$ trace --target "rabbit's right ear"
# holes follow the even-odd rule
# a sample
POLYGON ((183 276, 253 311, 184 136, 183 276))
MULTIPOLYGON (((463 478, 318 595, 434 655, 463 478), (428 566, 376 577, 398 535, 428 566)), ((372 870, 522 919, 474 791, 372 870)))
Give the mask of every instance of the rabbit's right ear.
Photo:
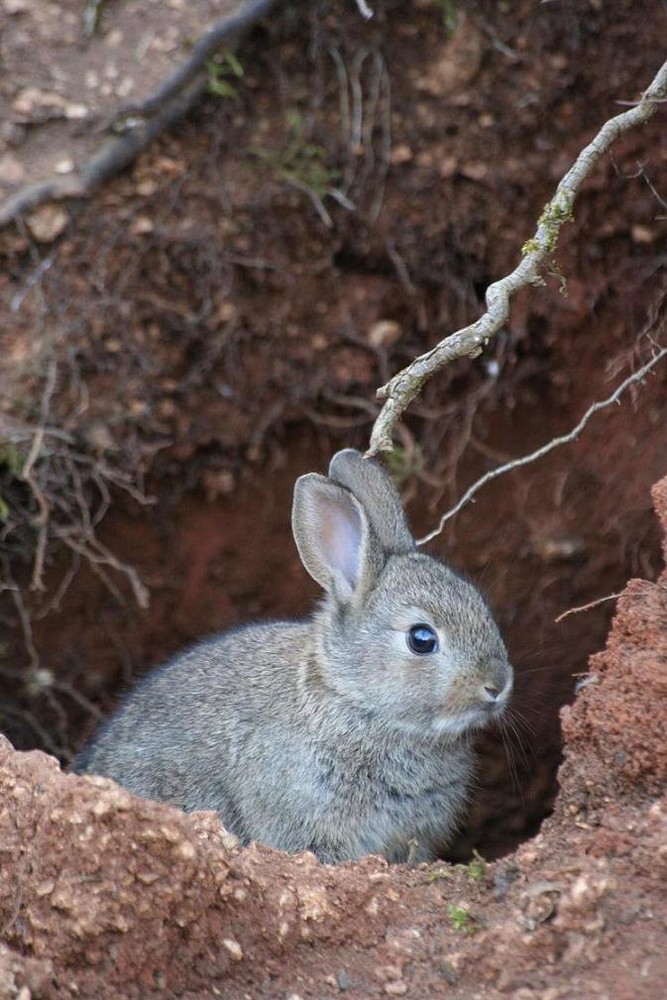
POLYGON ((415 550, 416 544, 408 525, 398 492, 388 473, 378 460, 364 458, 361 453, 353 449, 344 449, 333 456, 329 468, 329 478, 350 490, 363 506, 375 535, 386 553, 407 554, 415 550))
POLYGON ((363 594, 381 568, 382 554, 373 538, 365 512, 356 498, 345 488, 318 474, 310 473, 296 480, 292 513, 292 529, 302 563, 313 579, 343 603, 363 594))

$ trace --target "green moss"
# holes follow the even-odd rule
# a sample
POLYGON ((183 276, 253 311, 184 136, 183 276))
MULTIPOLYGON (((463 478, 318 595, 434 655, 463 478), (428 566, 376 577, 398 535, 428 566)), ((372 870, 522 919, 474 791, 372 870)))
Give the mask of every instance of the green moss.
POLYGON ((233 52, 227 52, 210 59, 206 65, 208 92, 223 99, 238 99, 238 89, 230 80, 235 79, 240 80, 245 74, 242 65, 233 52))
POLYGON ((521 252, 523 257, 527 256, 532 253, 538 252, 541 248, 539 241, 535 238, 531 238, 522 245, 521 252))
POLYGON ((429 873, 426 877, 426 882, 431 883, 441 880, 447 879, 452 876, 452 870, 448 868, 438 869, 429 873))
POLYGON ((441 9, 443 25, 448 36, 454 33, 458 25, 460 13, 454 0, 438 0, 438 4, 441 9))
POLYGON ((300 111, 292 110, 287 115, 289 134, 286 146, 280 150, 271 150, 254 147, 250 152, 265 163, 283 179, 309 189, 322 199, 340 180, 340 172, 325 163, 325 151, 323 147, 307 140, 305 133, 305 124, 300 111))
POLYGON ((447 915, 451 923, 453 929, 458 932, 469 935, 476 933, 479 928, 474 918, 466 907, 452 903, 447 906, 447 915))
POLYGON ((25 457, 20 449, 10 442, 0 442, 0 473, 5 472, 14 477, 18 477, 23 469, 25 457))
POLYGON ((425 880, 430 883, 451 878, 454 872, 464 872, 469 879, 474 882, 478 882, 482 880, 486 874, 487 868, 487 863, 483 857, 474 849, 472 859, 466 864, 462 864, 450 865, 444 868, 440 868, 428 873, 425 880))
POLYGON ((11 442, 0 442, 0 522, 7 521, 10 514, 10 507, 2 492, 3 485, 10 487, 12 482, 20 477, 25 464, 25 456, 21 450, 11 442))
POLYGON ((484 878, 487 868, 487 864, 484 858, 475 850, 473 852, 473 857, 469 863, 464 867, 468 878, 475 882, 480 881, 484 878))
POLYGON ((538 232, 542 228, 541 238, 534 237, 525 242, 521 251, 523 256, 540 251, 549 254, 554 252, 562 225, 567 222, 572 221, 574 217, 572 211, 574 196, 569 192, 561 190, 545 207, 538 221, 538 232))

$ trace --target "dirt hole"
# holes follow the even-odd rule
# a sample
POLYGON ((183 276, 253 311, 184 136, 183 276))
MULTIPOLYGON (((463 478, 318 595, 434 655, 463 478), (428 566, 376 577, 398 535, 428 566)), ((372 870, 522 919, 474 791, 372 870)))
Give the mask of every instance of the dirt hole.
MULTIPOLYGON (((538 24, 528 5, 479 5, 451 39, 435 6, 420 5, 407 25, 394 4, 367 26, 350 10, 314 5, 310 18, 279 20, 249 45, 246 77, 232 101, 209 95, 188 122, 78 213, 54 245, 44 246, 22 228, 3 237, 2 346, 11 365, 1 415, 9 428, 0 461, 7 526, 0 540, 4 571, 1 726, 19 749, 42 747, 67 760, 135 676, 200 636, 246 620, 304 614, 316 595, 290 541, 289 514, 293 481, 303 472, 322 468, 341 445, 365 446, 373 415, 374 389, 411 357, 478 313, 481 288, 508 269, 552 187, 543 167, 581 149, 584 131, 607 115, 591 98, 620 71, 614 46, 603 32, 595 60, 583 57, 599 34, 593 9, 575 37, 566 11, 554 10, 538 24), (40 419, 67 434, 40 451, 35 467, 51 508, 42 590, 34 589, 39 504, 15 471, 25 459, 40 419), (364 117, 359 149, 341 125, 341 64, 352 74, 364 117), (520 37, 531 59, 509 61, 492 39, 520 37), (441 76, 455 44, 467 52, 453 82, 441 76), (139 608, 135 574, 151 595, 148 608, 139 608), (355 211, 325 194, 343 185, 355 211), (325 202, 332 226, 314 208, 312 193, 325 202)), ((649 488, 664 471, 665 373, 659 372, 618 407, 599 416, 575 445, 491 485, 449 525, 431 549, 479 582, 497 613, 517 670, 515 708, 505 741, 490 732, 481 739, 479 784, 467 827, 449 855, 497 857, 534 833, 553 805, 560 748, 558 713, 608 631, 613 600, 555 622, 564 611, 618 592, 633 574, 654 580, 660 567, 658 533, 650 508, 649 488)), ((651 349, 644 334, 660 292, 651 223, 657 207, 650 186, 609 162, 585 194, 557 263, 569 280, 565 299, 558 280, 518 302, 510 327, 481 362, 455 366, 431 385, 406 422, 399 455, 408 510, 417 533, 429 530, 477 475, 566 431, 651 349)), ((618 91, 630 96, 646 85, 647 48, 638 45, 624 58, 618 91)), ((663 138, 651 127, 625 144, 627 161, 650 160, 663 138)))

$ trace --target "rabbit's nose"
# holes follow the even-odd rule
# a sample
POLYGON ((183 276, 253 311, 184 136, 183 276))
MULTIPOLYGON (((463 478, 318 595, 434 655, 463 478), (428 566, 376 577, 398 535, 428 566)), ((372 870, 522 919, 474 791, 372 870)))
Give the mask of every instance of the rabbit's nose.
POLYGON ((491 709, 497 706, 502 706, 508 698, 512 686, 511 681, 501 682, 490 680, 480 688, 480 700, 485 703, 488 708, 491 709))

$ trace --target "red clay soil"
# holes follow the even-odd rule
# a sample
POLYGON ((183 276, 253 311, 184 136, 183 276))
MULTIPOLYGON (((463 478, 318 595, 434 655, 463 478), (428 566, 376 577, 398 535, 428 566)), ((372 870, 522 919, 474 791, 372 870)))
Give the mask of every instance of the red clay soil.
MULTIPOLYGON (((62 775, 57 761, 40 752, 16 753, 3 739, 0 769, 0 820, 0 923, 5 943, 0 951, 0 998, 14 998, 206 997, 251 998, 407 997, 514 998, 521 1000, 603 997, 618 1000, 658 1000, 667 977, 665 884, 667 825, 665 732, 667 728, 667 571, 654 584, 632 580, 621 599, 606 650, 592 659, 590 673, 573 706, 563 711, 565 755, 556 810, 537 837, 494 864, 391 867, 377 857, 337 867, 323 866, 310 854, 292 857, 256 845, 240 851, 211 813, 186 815, 172 808, 137 799, 108 780, 62 775)), ((667 545, 667 478, 654 487, 654 500, 667 545)))

